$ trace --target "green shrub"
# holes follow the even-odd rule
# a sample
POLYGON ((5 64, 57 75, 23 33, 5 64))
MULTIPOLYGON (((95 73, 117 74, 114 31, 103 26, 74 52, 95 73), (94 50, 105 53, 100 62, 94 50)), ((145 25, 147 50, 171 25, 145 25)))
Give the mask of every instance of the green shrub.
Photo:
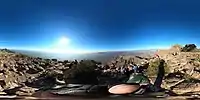
POLYGON ((93 84, 97 83, 97 77, 98 73, 94 70, 97 68, 96 63, 96 62, 89 60, 82 60, 81 62, 76 65, 73 65, 72 68, 64 72, 64 78, 66 83, 71 83, 86 84, 93 84))
POLYGON ((186 74, 185 74, 183 78, 188 81, 190 81, 194 79, 190 76, 192 75, 186 74))
MULTIPOLYGON (((155 60, 157 61, 151 62, 149 63, 149 67, 147 69, 147 75, 150 76, 156 76, 158 72, 158 67, 160 63, 160 60, 155 60)), ((164 64, 165 74, 168 74, 169 72, 169 66, 168 68, 166 61, 164 64)))
POLYGON ((200 58, 197 58, 194 60, 200 62, 200 58))

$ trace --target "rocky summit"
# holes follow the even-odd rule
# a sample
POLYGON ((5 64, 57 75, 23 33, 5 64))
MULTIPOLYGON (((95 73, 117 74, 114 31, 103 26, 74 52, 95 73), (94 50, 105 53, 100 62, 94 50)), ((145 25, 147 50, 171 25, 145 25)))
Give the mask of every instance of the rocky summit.
POLYGON ((36 91, 42 88, 45 88, 45 86, 49 86, 54 85, 55 81, 56 82, 54 78, 57 75, 63 74, 63 71, 68 68, 69 64, 68 61, 58 61, 54 59, 49 59, 35 58, 31 57, 21 54, 13 52, 10 51, 6 49, 2 49, 1 51, 0 49, 0 88, 1 94, 5 94, 12 95, 10 94, 23 95, 30 95, 36 91))
POLYGON ((200 76, 200 70, 199 72, 200 66, 200 53, 195 44, 188 44, 184 46, 179 45, 175 45, 170 48, 171 49, 165 50, 158 50, 157 52, 161 59, 164 59, 169 70, 163 83, 163 86, 172 90, 178 94, 192 94, 192 93, 196 94, 200 94, 199 90, 200 90, 199 80, 200 76))
MULTIPOLYGON (((97 77, 101 76, 112 77, 119 71, 122 66, 128 66, 131 64, 135 64, 140 65, 144 63, 144 62, 149 64, 147 70, 147 74, 152 82, 154 82, 157 72, 159 63, 159 59, 163 59, 165 62, 165 77, 162 84, 162 87, 171 91, 177 94, 182 95, 200 94, 199 89, 200 91, 200 53, 195 44, 188 44, 184 46, 179 45, 175 45, 168 49, 162 50, 158 50, 155 52, 148 52, 138 55, 117 55, 108 61, 103 63, 92 60, 70 61, 66 60, 62 61, 58 61, 57 59, 45 59, 37 57, 32 57, 6 49, 1 49, 0 52, 0 95, 31 95, 38 91, 51 89, 56 86, 65 84, 69 82, 69 78, 72 79, 72 76, 81 75, 81 82, 88 84, 87 82, 92 82, 95 84, 102 83, 106 83, 106 79, 98 80, 90 80, 93 79, 89 76, 97 77), (102 72, 96 71, 97 67, 102 72), (159 55, 156 58, 154 54, 159 55), (79 67, 83 65, 85 67, 79 67), (95 70, 96 72, 91 72, 95 70)), ((111 81, 111 78, 105 78, 108 79, 111 81)))

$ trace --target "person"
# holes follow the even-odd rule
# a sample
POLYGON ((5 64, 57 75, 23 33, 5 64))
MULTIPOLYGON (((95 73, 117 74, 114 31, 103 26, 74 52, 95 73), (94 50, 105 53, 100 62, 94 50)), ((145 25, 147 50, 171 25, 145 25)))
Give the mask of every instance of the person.
POLYGON ((130 75, 130 71, 128 67, 129 66, 125 66, 124 71, 124 76, 125 74, 128 78, 130 75))
POLYGON ((125 67, 123 65, 120 69, 120 73, 123 74, 125 73, 125 67))
POLYGON ((161 85, 164 75, 165 71, 164 70, 164 65, 165 61, 164 60, 160 60, 160 63, 158 67, 158 72, 156 80, 154 83, 154 84, 150 82, 149 77, 144 74, 142 70, 146 69, 148 64, 148 63, 143 65, 145 66, 140 66, 140 72, 136 74, 131 74, 127 82, 122 84, 116 85, 112 87, 108 90, 111 94, 143 94, 148 91, 149 92, 157 92, 161 90, 162 90, 161 85))
POLYGON ((154 55, 154 58, 156 58, 160 59, 160 57, 158 53, 158 49, 157 51, 154 55))
POLYGON ((135 74, 136 74, 138 70, 138 66, 135 64, 133 64, 133 70, 135 74))

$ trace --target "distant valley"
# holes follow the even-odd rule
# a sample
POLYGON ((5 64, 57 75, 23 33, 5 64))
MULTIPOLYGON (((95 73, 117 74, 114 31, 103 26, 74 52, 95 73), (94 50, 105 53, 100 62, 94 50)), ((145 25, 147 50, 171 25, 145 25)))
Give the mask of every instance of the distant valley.
POLYGON ((36 51, 20 50, 13 50, 13 51, 24 54, 34 57, 38 57, 52 59, 54 58, 60 60, 72 60, 76 59, 78 60, 89 59, 103 62, 111 59, 114 57, 122 55, 126 56, 125 55, 131 56, 132 54, 132 56, 139 55, 151 55, 156 51, 154 50, 141 50, 125 51, 119 51, 99 52, 95 53, 81 54, 65 54, 53 53, 49 53, 36 51))

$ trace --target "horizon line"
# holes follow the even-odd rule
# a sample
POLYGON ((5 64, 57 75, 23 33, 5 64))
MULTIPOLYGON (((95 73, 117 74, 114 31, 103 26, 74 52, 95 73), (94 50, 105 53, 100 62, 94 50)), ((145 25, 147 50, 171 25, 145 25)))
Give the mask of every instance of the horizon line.
POLYGON ((171 47, 169 46, 164 46, 160 47, 162 46, 156 46, 158 47, 154 46, 155 47, 150 46, 149 47, 141 48, 137 48, 123 49, 107 50, 62 50, 47 48, 40 49, 32 48, 12 47, 0 47, 0 49, 4 49, 15 50, 20 50, 35 51, 48 53, 52 53, 65 54, 85 54, 94 53, 109 52, 116 52, 127 51, 131 51, 146 50, 151 50, 164 49, 168 49, 171 47))

